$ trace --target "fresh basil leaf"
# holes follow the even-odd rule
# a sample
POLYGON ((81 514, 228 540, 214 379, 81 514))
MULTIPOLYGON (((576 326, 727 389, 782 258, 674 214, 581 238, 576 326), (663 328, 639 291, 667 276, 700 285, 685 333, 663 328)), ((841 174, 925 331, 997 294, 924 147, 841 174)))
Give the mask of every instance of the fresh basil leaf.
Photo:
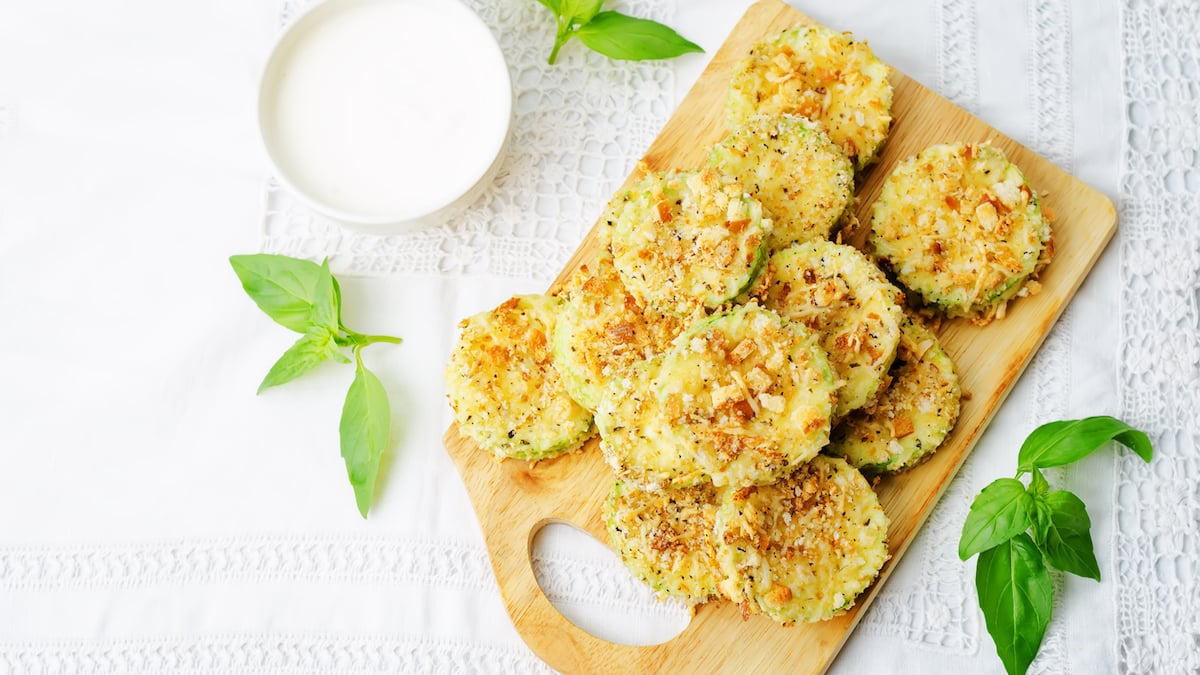
POLYGON ((364 366, 359 351, 355 349, 356 374, 346 397, 339 428, 342 455, 360 514, 365 519, 371 504, 381 459, 388 442, 390 423, 390 408, 385 389, 379 379, 364 366))
POLYGON ((1040 552, 1027 534, 1021 533, 1006 542, 982 552, 977 562, 976 586, 986 625, 1008 674, 1013 675, 1025 673, 1038 652, 1051 616, 1053 600, 1053 585, 1040 552))
POLYGON ((1110 441, 1115 440, 1129 448, 1145 461, 1151 461, 1153 449, 1147 435, 1117 419, 1107 416, 1097 416, 1078 420, 1053 422, 1034 430, 1021 447, 1018 457, 1018 473, 1030 472, 1034 467, 1045 468, 1064 465, 1079 460, 1110 441))
POLYGON ((1044 540, 1038 544, 1050 565, 1059 570, 1100 581, 1100 572, 1090 535, 1091 522, 1083 502, 1074 493, 1059 490, 1050 492, 1045 499, 1049 512, 1049 525, 1044 540))
POLYGON ((598 13, 604 0, 558 0, 559 8, 557 12, 568 25, 583 25, 591 21, 598 13))
POLYGON ((560 0, 538 0, 538 2, 549 9, 555 14, 556 18, 561 15, 560 4, 560 0))
POLYGON ((323 326, 315 326, 302 336, 276 361, 259 386, 257 393, 274 386, 280 385, 295 379, 331 357, 338 356, 345 362, 345 356, 339 353, 333 334, 323 326))
POLYGON ((965 522, 959 544, 959 556, 963 561, 975 554, 996 546, 1018 534, 1026 531, 1031 525, 1030 503, 1031 499, 1024 485, 1016 478, 1001 478, 988 485, 975 497, 965 522))
POLYGON ((231 255, 230 262, 245 291, 264 313, 281 325, 296 332, 305 333, 313 324, 314 309, 317 304, 326 302, 322 295, 326 288, 323 278, 329 270, 322 271, 322 267, 310 261, 273 254, 231 255))
POLYGON ((577 30, 576 34, 587 47, 608 57, 621 60, 642 60, 670 58, 691 52, 703 52, 702 48, 679 35, 676 31, 655 21, 628 16, 614 11, 605 11, 597 14, 587 23, 577 30))
POLYGON ((1028 435, 1022 446, 1019 456, 1028 448, 1044 445, 1060 431, 1070 425, 1074 423, 1074 420, 1060 420, 1047 423, 1038 427, 1028 435))

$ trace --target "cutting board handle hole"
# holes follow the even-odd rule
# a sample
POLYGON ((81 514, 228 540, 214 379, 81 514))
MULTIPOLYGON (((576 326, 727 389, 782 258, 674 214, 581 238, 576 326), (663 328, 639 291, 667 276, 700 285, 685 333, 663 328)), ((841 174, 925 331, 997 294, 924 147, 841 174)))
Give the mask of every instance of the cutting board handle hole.
POLYGON ((646 646, 664 643, 679 635, 690 624, 691 612, 687 606, 676 601, 658 601, 650 588, 632 576, 615 553, 582 529, 564 521, 548 520, 539 524, 532 538, 530 556, 534 575, 542 592, 550 602, 568 621, 597 638, 623 645, 646 646))

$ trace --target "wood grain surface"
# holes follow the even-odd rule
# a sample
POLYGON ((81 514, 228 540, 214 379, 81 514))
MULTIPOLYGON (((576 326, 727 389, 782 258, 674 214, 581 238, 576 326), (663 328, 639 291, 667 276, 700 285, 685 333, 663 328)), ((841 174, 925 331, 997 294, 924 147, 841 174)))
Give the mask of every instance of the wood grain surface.
MULTIPOLYGON (((450 428, 443 439, 473 500, 502 596, 515 627, 533 651, 553 667, 565 673, 636 672, 821 673, 828 666, 908 546, 997 409, 1116 230, 1116 212, 1109 199, 900 72, 894 72, 893 131, 878 163, 859 178, 857 212, 861 223, 869 223, 869 209, 890 169, 899 161, 935 143, 991 141, 1018 165, 1054 215, 1055 259, 1041 275, 1042 293, 1010 303, 1008 317, 981 328, 961 320, 944 322, 938 335, 956 364, 966 398, 954 433, 929 461, 905 473, 882 480, 876 488, 891 522, 888 536, 891 557, 877 581, 850 612, 825 622, 784 627, 759 615, 744 621, 734 604, 718 600, 699 607, 685 631, 666 643, 645 647, 618 645, 592 636, 563 618, 542 593, 532 570, 530 550, 535 533, 548 522, 572 523, 607 543, 600 512, 614 479, 593 439, 581 452, 532 464, 515 460, 498 461, 450 428)), ((698 167, 706 160, 708 146, 724 137, 724 103, 731 70, 754 41, 810 19, 777 0, 763 0, 750 7, 646 153, 644 163, 651 170, 698 167)), ((596 229, 590 231, 556 283, 598 252, 596 229)), ((861 244, 862 227, 851 242, 861 244)))

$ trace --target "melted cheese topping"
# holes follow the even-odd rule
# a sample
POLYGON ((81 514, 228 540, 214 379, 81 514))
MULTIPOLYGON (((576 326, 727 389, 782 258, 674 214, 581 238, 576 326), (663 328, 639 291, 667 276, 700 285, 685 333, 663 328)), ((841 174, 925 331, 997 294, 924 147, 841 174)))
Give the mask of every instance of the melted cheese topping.
POLYGON ((604 454, 619 478, 645 489, 690 486, 707 479, 719 487, 768 483, 817 454, 827 442, 834 395, 833 374, 814 337, 801 326, 781 319, 778 315, 751 303, 703 320, 681 335, 663 355, 634 367, 631 375, 617 380, 605 393, 595 415, 604 454))
POLYGON ((755 281, 767 256, 766 240, 772 226, 760 203, 746 195, 741 184, 725 184, 715 171, 707 169, 699 171, 648 175, 623 194, 613 200, 603 218, 601 234, 613 255, 614 263, 626 287, 640 302, 659 310, 681 316, 691 315, 697 307, 715 308, 739 295, 755 281))
POLYGON ((838 33, 822 26, 806 25, 795 27, 755 45, 735 70, 727 104, 728 127, 735 129, 751 116, 758 114, 798 114, 818 122, 826 129, 830 137, 861 170, 875 159, 890 129, 893 91, 889 80, 891 69, 876 57, 865 42, 857 41, 848 33, 838 33))
POLYGON ((891 375, 891 385, 869 406, 853 413, 835 429, 828 452, 843 457, 852 465, 872 473, 894 473, 913 466, 931 455, 943 442, 956 422, 959 413, 961 393, 953 364, 932 332, 906 316, 897 357, 891 375))
POLYGON ((795 245, 775 253, 769 261, 763 303, 787 319, 802 323, 820 336, 820 342, 839 378, 838 401, 833 415, 839 418, 867 404, 875 397, 895 356, 900 337, 902 295, 867 257, 853 247, 824 240, 817 240, 795 245))
POLYGON ((604 516, 611 543, 631 572, 661 595, 670 596, 689 603, 703 602, 716 594, 721 575, 712 536, 716 511, 716 492, 709 482, 691 488, 646 492, 618 482, 604 506, 604 516))
POLYGON ((592 433, 592 415, 568 396, 553 363, 549 338, 558 301, 547 296, 529 295, 512 297, 494 309, 468 318, 460 324, 462 332, 448 362, 445 375, 448 397, 460 430, 478 445, 498 456, 534 460, 559 454, 578 448, 592 433))
POLYGON ((858 595, 872 583, 889 556, 886 540, 888 520, 871 487, 858 471, 840 459, 821 456, 811 461, 774 485, 744 488, 730 492, 719 506, 714 535, 719 561, 726 576, 719 589, 730 599, 741 604, 745 613, 761 612, 781 623, 810 622, 828 619, 849 609, 858 595))
POLYGON ((999 150, 987 144, 935 145, 898 165, 885 182, 873 209, 872 226, 868 242, 876 255, 888 261, 899 282, 951 316, 977 316, 983 321, 1001 317, 1004 303, 1022 290, 1022 284, 1048 263, 1052 252, 1050 227, 1022 174, 999 150))
POLYGON ((803 117, 791 115, 773 116, 757 115, 747 119, 746 124, 713 148, 709 162, 728 180, 741 183, 753 197, 761 201, 774 224, 768 247, 774 250, 795 242, 828 237, 832 229, 847 213, 853 202, 854 167, 839 147, 834 144, 819 126, 803 117))

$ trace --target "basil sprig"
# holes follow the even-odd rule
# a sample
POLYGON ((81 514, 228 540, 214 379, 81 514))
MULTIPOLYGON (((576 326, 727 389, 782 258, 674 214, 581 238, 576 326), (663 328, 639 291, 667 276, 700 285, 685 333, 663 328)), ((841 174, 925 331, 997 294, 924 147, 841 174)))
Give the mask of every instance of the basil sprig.
POLYGON ((390 408, 385 389, 379 379, 365 367, 360 350, 373 343, 400 344, 401 338, 361 334, 346 327, 341 321, 341 292, 336 278, 331 274, 327 260, 318 265, 310 261, 278 255, 232 255, 230 262, 245 291, 264 313, 281 325, 302 335, 273 365, 259 386, 258 392, 293 380, 326 360, 352 363, 342 350, 351 349, 356 367, 354 379, 346 396, 339 427, 341 451, 360 514, 366 519, 372 499, 382 455, 387 446, 390 423, 390 408))
POLYGON ((1051 616, 1054 590, 1048 567, 1099 581, 1100 573, 1090 534, 1091 523, 1082 500, 1069 491, 1051 489, 1040 469, 1070 464, 1115 440, 1149 463, 1153 452, 1148 435, 1112 417, 1100 416, 1076 420, 1052 422, 1033 430, 1019 451, 1016 478, 1001 478, 986 486, 971 504, 959 544, 959 556, 963 561, 978 553, 976 582, 979 604, 1001 660, 1009 674, 1025 673, 1038 652, 1051 616), (1030 477, 1028 487, 1020 480, 1026 473, 1030 477))
POLYGON ((560 48, 573 37, 577 37, 590 49, 611 58, 621 60, 648 60, 672 58, 690 52, 704 52, 701 47, 684 38, 671 28, 654 21, 630 16, 614 11, 600 11, 604 0, 537 0, 554 14, 557 26, 554 44, 548 60, 549 65, 555 64, 560 48))

